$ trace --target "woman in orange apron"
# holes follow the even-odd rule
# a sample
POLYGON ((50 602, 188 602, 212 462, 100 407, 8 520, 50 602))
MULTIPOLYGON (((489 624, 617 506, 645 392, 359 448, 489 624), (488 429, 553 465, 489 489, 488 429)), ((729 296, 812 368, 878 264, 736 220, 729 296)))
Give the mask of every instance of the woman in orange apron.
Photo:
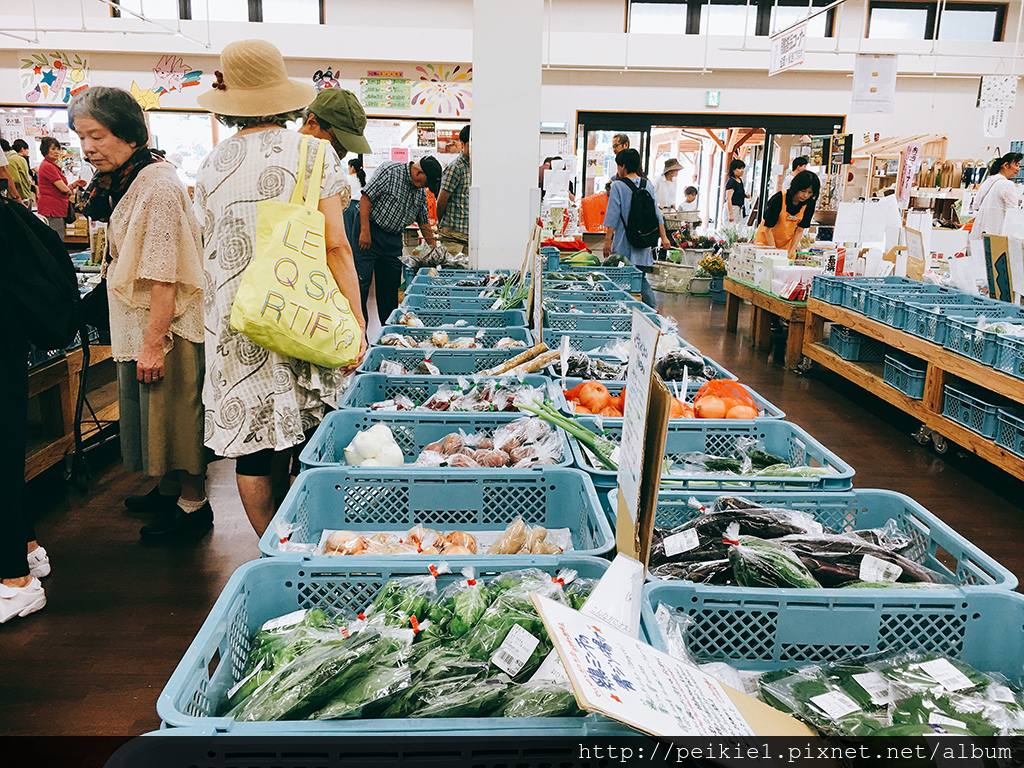
POLYGON ((795 176, 788 190, 781 191, 772 196, 766 204, 764 216, 755 236, 755 243, 789 251, 789 257, 793 258, 805 230, 811 223, 820 186, 819 178, 812 171, 803 171, 795 176))

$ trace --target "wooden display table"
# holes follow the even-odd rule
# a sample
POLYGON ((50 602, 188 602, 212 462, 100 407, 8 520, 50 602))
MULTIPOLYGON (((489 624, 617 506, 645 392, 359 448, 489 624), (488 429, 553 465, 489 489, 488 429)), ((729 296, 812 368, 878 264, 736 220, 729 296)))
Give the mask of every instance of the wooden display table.
POLYGON ((1018 379, 945 349, 941 346, 870 319, 857 312, 812 299, 807 304, 807 315, 803 354, 826 368, 839 374, 919 420, 930 430, 985 459, 1020 479, 1024 479, 1024 459, 1002 448, 989 440, 942 415, 945 385, 949 377, 956 377, 1003 396, 1024 405, 1024 380, 1018 379), (837 323, 920 359, 927 364, 923 400, 914 400, 884 382, 881 363, 856 362, 846 361, 823 342, 825 321, 837 323))
POLYGON ((728 294, 726 306, 726 329, 733 332, 737 331, 739 307, 742 301, 747 301, 752 305, 751 320, 751 333, 753 345, 759 350, 767 350, 770 345, 770 328, 772 315, 789 321, 789 328, 785 362, 786 368, 795 368, 803 354, 806 303, 786 301, 753 285, 725 276, 722 287, 728 294))

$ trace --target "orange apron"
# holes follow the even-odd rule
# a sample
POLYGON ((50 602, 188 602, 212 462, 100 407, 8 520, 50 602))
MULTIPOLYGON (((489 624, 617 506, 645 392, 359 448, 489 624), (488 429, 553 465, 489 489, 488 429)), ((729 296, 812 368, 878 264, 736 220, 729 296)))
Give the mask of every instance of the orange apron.
MULTIPOLYGON (((789 251, 795 232, 800 226, 806 204, 804 203, 796 214, 789 214, 787 207, 787 201, 788 189, 782 192, 782 209, 777 224, 770 228, 773 234, 775 242, 775 248, 789 251)), ((755 244, 768 245, 766 234, 768 228, 766 228, 763 218, 755 236, 755 244)))

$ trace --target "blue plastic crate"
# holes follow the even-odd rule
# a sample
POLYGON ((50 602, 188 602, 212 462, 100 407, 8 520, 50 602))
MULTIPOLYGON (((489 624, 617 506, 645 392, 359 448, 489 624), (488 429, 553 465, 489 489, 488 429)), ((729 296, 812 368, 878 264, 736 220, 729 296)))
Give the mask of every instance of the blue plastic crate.
POLYGON ((522 342, 524 346, 520 348, 520 352, 534 345, 533 332, 528 328, 519 326, 496 329, 491 329, 466 326, 445 329, 433 328, 419 328, 402 325, 388 325, 382 327, 374 336, 371 341, 371 345, 379 345, 382 337, 389 334, 398 334, 415 339, 418 343, 429 342, 436 333, 442 332, 447 334, 451 339, 473 337, 482 349, 492 348, 502 339, 509 338, 522 342))
MULTIPOLYGON (((886 354, 884 360, 883 381, 912 399, 919 400, 923 399, 926 372, 924 368, 915 367, 908 358, 886 354)), ((918 361, 918 365, 924 365, 923 361, 918 361)))
MULTIPOLYGON (((616 292, 629 293, 612 280, 608 279, 595 280, 589 283, 581 280, 570 280, 554 278, 550 277, 550 273, 546 273, 543 282, 543 286, 545 293, 555 289, 551 288, 554 285, 568 284, 573 287, 558 290, 568 290, 588 293, 595 292, 616 292)), ((580 273, 584 274, 590 270, 580 273)))
MULTIPOLYGON (((911 334, 940 345, 944 344, 947 335, 949 319, 953 317, 970 320, 985 316, 992 316, 993 312, 1006 312, 1004 309, 995 310, 993 301, 981 297, 964 295, 954 304, 919 303, 915 302, 905 304, 903 310, 903 329, 911 334)), ((1024 308, 1021 308, 1021 317, 1024 318, 1024 308)))
POLYGON ((569 337, 569 348, 574 351, 581 351, 588 352, 603 348, 616 342, 624 342, 628 347, 631 337, 631 331, 613 331, 607 330, 587 333, 583 332, 568 332, 547 328, 544 330, 543 341, 552 349, 559 349, 563 337, 569 337))
POLYGON ((603 291, 556 290, 545 288, 542 295, 546 307, 549 302, 567 302, 571 304, 577 304, 585 302, 590 303, 614 304, 620 302, 632 300, 632 295, 619 289, 603 291))
POLYGON ((1006 409, 999 409, 997 419, 998 423, 995 441, 997 445, 1005 448, 1020 457, 1024 457, 1024 419, 1014 412, 1006 409))
POLYGON ((842 300, 843 290, 843 278, 839 277, 822 275, 815 275, 812 280, 811 293, 811 298, 835 305, 840 305, 842 300))
POLYGON ((667 651, 666 643, 653 617, 659 604, 695 620, 686 642, 697 662, 726 661, 744 670, 767 670, 834 661, 881 652, 916 651, 942 653, 962 660, 981 671, 1003 674, 1015 687, 1024 684, 1024 595, 1002 590, 901 590, 897 595, 891 590, 862 590, 842 597, 831 590, 796 589, 742 594, 724 587, 702 587, 684 581, 676 582, 650 582, 644 586, 642 615, 652 646, 667 651))
MULTIPOLYGON (((763 398, 758 394, 744 385, 744 389, 748 391, 754 399, 759 409, 764 414, 758 418, 781 420, 785 418, 785 413, 780 409, 763 398)), ((574 415, 565 398, 560 379, 555 381, 552 390, 554 406, 567 415, 574 415)), ((602 381, 612 396, 617 396, 626 385, 626 381, 602 381)), ((686 403, 692 404, 702 384, 694 382, 688 386, 685 398, 686 403)), ((566 377, 566 389, 571 389, 586 380, 580 378, 566 377)), ((622 420, 611 417, 602 417, 605 424, 618 424, 622 420)), ((698 422, 704 424, 720 423, 721 422, 703 419, 698 422)), ((667 383, 669 390, 674 394, 676 390, 672 383, 667 383)), ((735 420, 720 420, 725 423, 735 423, 735 420)))
MULTIPOLYGON (((889 520, 894 520, 902 532, 909 536, 912 543, 902 555, 939 573, 961 586, 978 587, 995 587, 1012 591, 1018 586, 1018 580, 1012 573, 910 497, 890 490, 855 489, 851 491, 833 492, 743 493, 745 498, 768 507, 797 510, 809 514, 821 525, 839 532, 877 528, 883 528, 889 520)), ((708 507, 720 496, 717 492, 660 492, 657 501, 655 525, 672 529, 700 515, 688 502, 692 498, 708 507)), ((752 595, 765 593, 766 589, 733 587, 728 590, 752 595)), ((844 589, 833 594, 849 594, 844 589)))
MULTIPOLYGON (((303 470, 318 467, 347 467, 344 456, 344 450, 359 431, 363 431, 378 423, 388 425, 407 462, 400 470, 408 475, 417 476, 434 471, 438 468, 414 467, 412 463, 426 446, 460 430, 466 434, 485 433, 489 436, 496 430, 519 418, 523 418, 525 414, 502 412, 470 413, 337 410, 327 414, 300 454, 300 460, 303 470)), ((573 462, 572 452, 565 433, 555 427, 563 457, 553 466, 570 466, 573 462)), ((509 472, 509 468, 493 469, 472 468, 467 470, 450 467, 443 470, 455 474, 509 472)))
MULTIPOLYGON (((599 715, 573 718, 358 719, 326 721, 238 722, 217 713, 226 693, 242 677, 252 635, 267 621, 299 609, 314 608, 363 610, 389 580, 427 573, 422 559, 391 562, 365 557, 336 558, 311 570, 309 562, 272 558, 248 562, 235 571, 158 698, 157 711, 165 725, 173 727, 214 726, 219 732, 231 735, 270 736, 314 734, 354 735, 488 735, 498 732, 517 731, 523 735, 554 733, 570 729, 579 734, 633 732, 599 715)), ((486 579, 524 567, 518 555, 487 558, 445 558, 453 573, 438 576, 439 590, 462 577, 460 570, 470 564, 478 569, 478 579, 486 579)), ((553 576, 566 567, 574 570, 583 578, 601 578, 610 563, 600 558, 564 556, 551 563, 536 566, 553 576)))
MULTIPOLYGON (((643 273, 632 265, 608 267, 602 266, 592 267, 560 265, 556 272, 563 273, 571 272, 578 273, 585 273, 594 272, 606 275, 607 279, 613 281, 622 290, 637 294, 641 289, 643 273)), ((545 276, 550 279, 550 274, 545 276)))
MULTIPOLYGON (((734 420, 716 421, 706 424, 701 420, 678 420, 686 423, 669 422, 664 457, 676 463, 682 454, 697 452, 723 457, 735 456, 738 440, 754 438, 760 441, 768 453, 784 457, 794 466, 830 467, 834 472, 814 477, 761 477, 726 474, 689 477, 666 474, 661 477, 662 490, 677 489, 777 490, 847 490, 852 487, 853 468, 829 451, 800 427, 785 421, 759 419, 747 421, 734 420)), ((616 487, 618 474, 614 471, 596 468, 588 461, 579 442, 574 438, 569 439, 577 467, 589 473, 599 491, 616 487)), ((595 417, 580 416, 578 422, 592 431, 598 432, 617 445, 621 442, 622 426, 604 422, 604 429, 599 431, 595 417)))
POLYGON ((883 343, 840 325, 832 324, 830 330, 828 345, 841 357, 846 360, 852 361, 871 362, 883 360, 886 347, 883 343))
POLYGON ((564 298, 560 292, 548 292, 543 297, 545 312, 556 312, 567 313, 575 311, 583 314, 606 315, 621 315, 630 316, 633 308, 653 316, 657 315, 656 309, 630 297, 613 302, 588 300, 578 300, 564 298))
MULTIPOLYGON (((586 334, 600 334, 610 332, 631 332, 632 326, 632 313, 614 314, 586 314, 582 312, 559 312, 545 311, 544 320, 546 328, 559 332, 580 332, 586 334)), ((643 313, 657 323, 657 315, 652 312, 643 313)))
MULTIPOLYGON (((557 247, 551 246, 546 246, 539 249, 539 254, 544 258, 546 271, 554 271, 559 269, 561 251, 557 247)), ((567 256, 572 254, 567 252, 567 256)))
MULTIPOLYGON (((413 311, 430 310, 438 312, 455 313, 469 313, 483 311, 500 311, 502 300, 498 298, 475 298, 444 296, 429 296, 421 294, 407 294, 401 303, 400 308, 413 311)), ((519 308, 524 305, 520 301, 519 308)))
POLYGON ((51 350, 42 350, 30 344, 27 356, 27 366, 29 370, 37 369, 61 359, 65 356, 65 350, 61 349, 51 350))
POLYGON ((1024 379, 1024 338, 1004 335, 1000 335, 995 339, 996 351, 996 356, 993 364, 996 369, 1019 379, 1024 379))
POLYGON ((942 299, 944 294, 949 294, 957 298, 961 296, 960 292, 940 286, 926 285, 912 291, 868 290, 866 294, 864 314, 868 317, 877 321, 895 328, 902 328, 904 320, 903 310, 905 305, 910 301, 919 298, 922 303, 936 304, 942 299))
MULTIPOLYGON (((492 302, 500 299, 501 288, 473 287, 465 287, 442 285, 427 285, 413 283, 405 292, 405 297, 410 298, 418 296, 423 296, 427 298, 449 298, 453 300, 469 300, 486 299, 492 302)), ((524 301, 520 301, 512 308, 522 308, 524 301)))
MULTIPOLYGON (((524 310, 472 310, 463 312, 453 311, 413 310, 415 314, 423 323, 424 327, 435 328, 446 326, 452 326, 461 321, 466 325, 481 328, 529 327, 524 310)), ((387 325, 397 325, 405 310, 401 309, 395 309, 387 320, 387 325)))
POLYGON ((903 277, 845 277, 836 279, 841 281, 841 306, 861 313, 865 312, 868 291, 890 290, 910 290, 918 286, 926 286, 923 282, 903 277))
POLYGON ((378 373, 381 362, 388 360, 395 361, 403 365, 410 375, 423 375, 416 370, 420 363, 429 360, 439 371, 441 375, 468 375, 479 374, 522 353, 523 349, 491 350, 456 350, 438 349, 434 350, 414 349, 401 349, 393 347, 373 347, 367 353, 361 366, 357 370, 361 373, 378 373))
POLYGON ((423 285, 445 285, 454 286, 460 281, 470 279, 477 280, 494 276, 507 276, 511 275, 511 270, 435 270, 433 275, 430 270, 422 270, 411 283, 416 286, 423 285))
MULTIPOLYGON (((944 389, 944 396, 943 415, 969 429, 989 439, 995 439, 997 431, 998 406, 987 402, 979 397, 953 385, 947 384, 944 389)), ((980 396, 982 391, 973 390, 980 396)))
MULTIPOLYGON (((952 317, 947 320, 946 338, 943 345, 946 349, 989 366, 994 366, 997 354, 997 343, 1001 336, 993 331, 983 331, 977 327, 978 318, 960 318, 952 317)), ((1005 318, 993 316, 987 319, 991 322, 997 322, 1005 318)), ((1006 321, 1012 323, 1021 321, 1006 317, 1006 321)))
MULTIPOLYGON (((705 356, 703 358, 706 367, 712 368, 715 372, 715 378, 737 380, 738 377, 722 367, 721 365, 705 356)), ((598 359, 611 363, 623 365, 622 371, 622 375, 626 376, 626 370, 624 366, 624 361, 613 356, 587 353, 591 359, 598 359)), ((560 384, 561 380, 561 370, 560 361, 556 361, 546 369, 549 376, 560 384)), ((610 379, 601 381, 607 385, 616 380, 610 379)), ((671 383, 667 382, 671 388, 671 383)))
MULTIPOLYGON (((288 543, 318 545, 325 530, 349 530, 369 536, 381 532, 403 534, 418 523, 443 533, 458 529, 474 535, 483 532, 500 533, 519 516, 528 524, 553 529, 570 528, 573 548, 563 554, 574 556, 603 556, 615 549, 615 538, 590 478, 577 469, 547 467, 540 471, 516 470, 482 476, 462 477, 448 469, 436 469, 411 476, 400 468, 375 470, 335 468, 319 468, 300 473, 259 544, 264 556, 316 559, 320 562, 334 562, 338 556, 320 556, 282 551, 279 531, 292 530, 288 543)), ((520 555, 522 567, 557 562, 560 555, 520 555)), ((494 556, 481 551, 470 559, 489 559, 494 556)), ((388 560, 415 556, 381 556, 388 560)))
MULTIPOLYGON (((356 375, 339 403, 339 409, 365 409, 374 403, 391 399, 397 396, 406 396, 418 405, 430 397, 442 386, 453 386, 456 382, 449 376, 403 376, 393 377, 377 373, 367 373, 356 375)), ((521 378, 523 384, 543 388, 550 384, 550 378, 542 375, 528 375, 521 378)), ((470 377, 470 381, 502 381, 514 384, 519 383, 520 379, 511 377, 470 377)))

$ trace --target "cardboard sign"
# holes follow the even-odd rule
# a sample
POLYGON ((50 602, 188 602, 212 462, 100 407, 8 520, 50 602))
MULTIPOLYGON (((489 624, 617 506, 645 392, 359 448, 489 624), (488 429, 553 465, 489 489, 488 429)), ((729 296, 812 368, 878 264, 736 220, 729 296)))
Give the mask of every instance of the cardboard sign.
POLYGON ((1012 270, 1010 260, 1010 238, 999 235, 990 235, 984 234, 986 270, 989 288, 989 296, 995 299, 1014 303, 1014 296, 1012 270))
POLYGON ((535 338, 539 341, 543 339, 543 295, 544 257, 538 252, 534 255, 533 268, 533 321, 535 333, 535 338))
POLYGON ((924 272, 926 268, 926 255, 924 245, 923 235, 920 231, 911 229, 906 229, 907 253, 907 272, 906 276, 912 279, 922 280, 924 272))
POLYGON ((657 495, 660 483, 671 396, 663 381, 652 372, 660 331, 647 316, 634 309, 631 339, 631 356, 628 364, 622 435, 618 463, 618 492, 616 537, 618 550, 635 558, 646 566, 649 554, 657 495))

